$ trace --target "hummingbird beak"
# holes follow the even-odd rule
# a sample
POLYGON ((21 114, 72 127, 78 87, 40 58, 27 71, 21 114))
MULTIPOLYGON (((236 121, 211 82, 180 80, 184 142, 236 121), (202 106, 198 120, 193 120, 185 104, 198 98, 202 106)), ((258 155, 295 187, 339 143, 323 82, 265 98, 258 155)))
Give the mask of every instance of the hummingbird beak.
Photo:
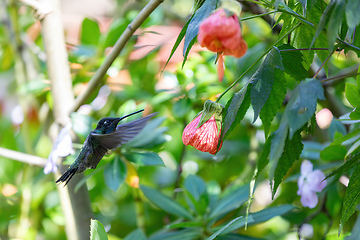
POLYGON ((143 110, 145 109, 140 109, 142 110, 139 110, 135 112, 129 114, 122 117, 121 117, 119 121, 120 121, 128 117, 138 113, 141 112, 145 111, 143 110))

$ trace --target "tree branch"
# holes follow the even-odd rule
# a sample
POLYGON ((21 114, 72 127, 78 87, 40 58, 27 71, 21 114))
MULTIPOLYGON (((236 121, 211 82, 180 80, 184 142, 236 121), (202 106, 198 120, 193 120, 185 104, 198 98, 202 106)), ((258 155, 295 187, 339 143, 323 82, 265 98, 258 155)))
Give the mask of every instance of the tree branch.
POLYGON ((36 166, 43 167, 45 166, 47 159, 40 157, 24 153, 8 149, 0 147, 0 156, 10 159, 36 166))
POLYGON ((79 95, 75 100, 75 102, 70 111, 75 111, 83 104, 84 104, 87 99, 98 85, 103 79, 108 69, 112 64, 115 59, 116 59, 123 48, 135 31, 145 20, 164 0, 150 0, 150 2, 148 3, 128 26, 117 41, 114 46, 112 50, 105 60, 92 77, 89 81, 86 90, 79 95))

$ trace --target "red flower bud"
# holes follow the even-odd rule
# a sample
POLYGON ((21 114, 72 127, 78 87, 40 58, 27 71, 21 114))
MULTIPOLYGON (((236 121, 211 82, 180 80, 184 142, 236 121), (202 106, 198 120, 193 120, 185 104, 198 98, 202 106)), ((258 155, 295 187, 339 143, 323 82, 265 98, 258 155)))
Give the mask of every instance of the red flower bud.
POLYGON ((205 102, 204 110, 186 126, 183 132, 182 140, 185 145, 190 145, 203 152, 208 152, 212 154, 216 154, 220 150, 222 146, 222 141, 218 149, 218 145, 221 133, 221 125, 222 117, 221 117, 223 106, 217 103, 209 101, 205 102))
POLYGON ((221 8, 211 15, 200 24, 199 29, 198 36, 198 40, 201 46, 207 48, 211 51, 216 52, 222 52, 226 55, 231 55, 235 57, 241 57, 246 53, 247 49, 247 44, 243 39, 241 34, 241 30, 238 18, 235 14, 228 15, 229 12, 221 8))

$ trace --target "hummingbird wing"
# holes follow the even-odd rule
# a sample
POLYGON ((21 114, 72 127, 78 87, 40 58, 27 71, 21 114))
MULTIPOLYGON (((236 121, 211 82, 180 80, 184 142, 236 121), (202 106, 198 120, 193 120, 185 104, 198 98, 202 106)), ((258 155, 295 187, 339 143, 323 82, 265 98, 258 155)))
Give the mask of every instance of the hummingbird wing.
POLYGON ((153 113, 151 114, 136 120, 127 123, 121 124, 119 124, 114 132, 106 134, 103 134, 91 133, 91 136, 95 138, 95 139, 99 141, 100 145, 108 149, 112 149, 120 146, 126 143, 133 138, 145 127, 147 123, 151 118, 157 114, 158 113, 153 113))

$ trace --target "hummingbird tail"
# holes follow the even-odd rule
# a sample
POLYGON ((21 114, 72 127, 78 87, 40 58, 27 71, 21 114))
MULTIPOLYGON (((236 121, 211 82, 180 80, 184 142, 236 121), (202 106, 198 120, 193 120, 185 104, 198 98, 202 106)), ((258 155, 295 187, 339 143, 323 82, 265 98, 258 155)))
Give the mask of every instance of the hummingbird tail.
POLYGON ((78 170, 78 167, 71 167, 55 182, 57 183, 61 182, 65 182, 64 186, 66 186, 70 180, 75 174, 78 170))

